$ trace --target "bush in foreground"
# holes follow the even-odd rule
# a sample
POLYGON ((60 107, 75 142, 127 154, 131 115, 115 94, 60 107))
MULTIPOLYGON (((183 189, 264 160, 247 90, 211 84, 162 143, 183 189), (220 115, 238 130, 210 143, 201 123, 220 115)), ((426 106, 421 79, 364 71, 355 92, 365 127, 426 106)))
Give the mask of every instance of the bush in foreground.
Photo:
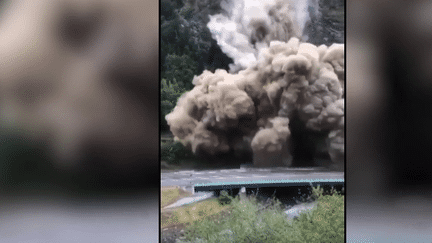
POLYGON ((335 243, 340 242, 344 242, 344 196, 336 194, 323 196, 323 190, 319 188, 313 190, 313 196, 318 202, 316 209, 302 214, 295 220, 289 220, 285 214, 283 206, 276 200, 271 200, 261 204, 255 197, 250 197, 246 199, 232 198, 230 212, 226 217, 216 219, 212 218, 208 218, 195 222, 186 229, 185 239, 179 242, 187 243, 196 242, 217 243, 234 242, 244 243, 257 242, 330 242, 335 243))

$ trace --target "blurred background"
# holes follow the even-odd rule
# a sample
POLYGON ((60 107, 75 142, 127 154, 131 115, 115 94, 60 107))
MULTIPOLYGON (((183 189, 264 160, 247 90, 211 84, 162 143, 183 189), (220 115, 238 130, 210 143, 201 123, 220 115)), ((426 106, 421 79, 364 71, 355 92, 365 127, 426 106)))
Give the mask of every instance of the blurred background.
POLYGON ((347 164, 346 175, 348 192, 346 202, 347 226, 347 242, 430 242, 432 225, 430 219, 432 215, 431 198, 432 170, 430 164, 430 149, 432 144, 431 115, 432 74, 430 66, 432 58, 432 49, 430 44, 432 40, 431 16, 432 4, 428 1, 347 1, 347 47, 346 51, 347 63, 347 129, 347 164))
POLYGON ((0 242, 144 242, 158 242, 159 189, 160 181, 158 158, 158 105, 159 101, 158 88, 158 1, 122 0, 22 0, 17 1, 0 1, 0 16, 0 219, 0 242))

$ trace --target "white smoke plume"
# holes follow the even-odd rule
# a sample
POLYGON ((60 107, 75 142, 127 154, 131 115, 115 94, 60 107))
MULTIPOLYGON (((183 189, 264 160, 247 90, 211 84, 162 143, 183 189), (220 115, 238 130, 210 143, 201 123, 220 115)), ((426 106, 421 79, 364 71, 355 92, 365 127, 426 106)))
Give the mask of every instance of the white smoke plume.
POLYGON ((207 26, 210 29, 214 39, 216 39, 223 52, 234 60, 234 64, 230 66, 232 72, 247 68, 256 62, 259 50, 267 46, 271 40, 276 40, 287 41, 292 37, 301 35, 299 27, 294 20, 295 14, 293 6, 289 4, 289 1, 279 0, 262 1, 256 0, 248 1, 242 0, 236 1, 223 1, 221 4, 222 9, 228 14, 218 14, 214 16, 210 16, 210 21, 207 26))
POLYGON ((193 79, 194 89, 180 97, 177 106, 166 118, 171 130, 176 138, 198 155, 214 155, 226 153, 241 148, 246 142, 254 154, 254 164, 258 166, 269 166, 292 165, 290 120, 299 119, 309 131, 328 132, 327 150, 337 169, 343 169, 344 149, 344 89, 344 44, 334 44, 329 47, 324 45, 318 46, 303 42, 299 38, 301 31, 294 11, 305 7, 290 5, 290 1, 275 0, 271 1, 225 1, 221 4, 226 13, 212 16, 208 26, 223 51, 235 61, 230 67, 230 73, 224 70, 216 70, 214 73, 207 71, 193 79))
POLYGON ((224 53, 234 60, 234 64, 229 65, 231 72, 237 72, 246 68, 256 63, 258 54, 260 49, 268 46, 271 40, 287 41, 292 37, 304 38, 307 39, 307 36, 303 36, 303 30, 306 24, 309 20, 309 6, 313 6, 312 9, 317 9, 317 0, 303 0, 299 1, 285 0, 271 0, 267 1, 253 0, 244 0, 228 1, 226 0, 221 2, 221 7, 226 13, 210 16, 210 21, 207 25, 218 44, 224 53))

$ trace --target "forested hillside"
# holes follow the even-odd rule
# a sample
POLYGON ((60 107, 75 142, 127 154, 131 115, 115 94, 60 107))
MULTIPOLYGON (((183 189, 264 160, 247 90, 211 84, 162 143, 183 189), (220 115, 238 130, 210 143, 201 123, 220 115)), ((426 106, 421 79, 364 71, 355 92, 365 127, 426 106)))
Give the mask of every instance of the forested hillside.
MULTIPOLYGON (((220 6, 221 0, 209 1, 211 0, 161 0, 161 17, 160 21, 161 27, 160 32, 161 38, 161 117, 162 131, 169 131, 165 117, 175 107, 178 97, 183 93, 193 88, 192 80, 195 75, 200 75, 204 70, 229 69, 228 65, 234 61, 222 52, 216 41, 212 37, 207 25, 210 19, 209 16, 224 12, 220 6)), ((309 12, 310 20, 306 25, 304 31, 304 35, 307 41, 317 45, 322 44, 330 45, 333 43, 344 43, 344 1, 340 0, 319 0, 317 8, 309 7, 309 12)))
POLYGON ((212 39, 210 31, 206 26, 209 20, 209 15, 217 13, 221 11, 219 4, 221 1, 200 1, 178 0, 161 0, 161 28, 160 30, 161 36, 161 116, 162 130, 169 130, 164 117, 175 107, 178 97, 184 92, 192 89, 192 82, 193 76, 201 74, 205 69, 209 70, 213 70, 221 68, 228 69, 228 64, 233 61, 221 51, 215 40, 212 39))

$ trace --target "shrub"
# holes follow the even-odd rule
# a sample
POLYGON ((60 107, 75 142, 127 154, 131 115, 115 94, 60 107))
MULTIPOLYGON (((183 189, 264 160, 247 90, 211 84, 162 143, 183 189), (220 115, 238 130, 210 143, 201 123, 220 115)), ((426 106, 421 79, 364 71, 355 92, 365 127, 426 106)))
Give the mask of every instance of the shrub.
POLYGON ((231 203, 233 198, 232 198, 226 190, 222 190, 218 199, 219 203, 222 205, 230 204, 231 203))
POLYGON ((297 220, 296 226, 299 232, 301 232, 301 239, 305 242, 344 242, 344 196, 339 195, 333 191, 333 195, 327 195, 323 196, 323 191, 319 188, 313 191, 318 201, 317 209, 309 213, 301 214, 297 220))
MULTIPOLYGON (((258 202, 257 197, 250 197, 241 201, 239 197, 231 198, 230 210, 232 212, 226 217, 216 220, 209 219, 193 223, 186 231, 185 240, 179 241, 184 243, 189 242, 216 242, 220 243, 229 242, 321 242, 344 242, 344 197, 333 192, 333 195, 327 195, 323 196, 323 190, 320 188, 313 190, 313 196, 317 198, 318 204, 316 209, 300 215, 299 219, 295 220, 288 220, 283 210, 282 204, 276 199, 268 200, 263 203, 258 202)), ((230 198, 226 194, 225 197, 230 198)))

